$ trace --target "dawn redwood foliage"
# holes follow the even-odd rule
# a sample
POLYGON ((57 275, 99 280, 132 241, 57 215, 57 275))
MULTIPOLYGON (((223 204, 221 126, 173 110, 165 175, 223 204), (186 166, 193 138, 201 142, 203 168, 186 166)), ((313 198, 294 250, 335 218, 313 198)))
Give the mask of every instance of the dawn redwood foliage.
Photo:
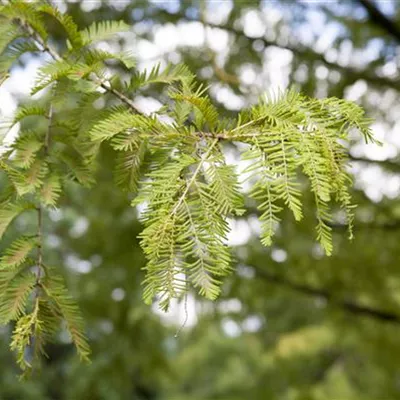
POLYGON ((170 65, 163 69, 158 66, 149 71, 138 72, 131 54, 103 51, 95 44, 129 28, 124 23, 112 21, 98 22, 81 31, 70 17, 47 3, 11 1, 1 6, 0 67, 3 81, 19 58, 26 53, 45 53, 47 62, 40 68, 31 95, 44 91, 44 96, 19 107, 9 128, 27 118, 42 119, 39 130, 20 129, 17 139, 10 144, 3 143, 0 158, 0 167, 7 180, 0 197, 0 237, 14 219, 26 212, 37 213, 37 231, 15 239, 2 254, 0 260, 0 323, 16 322, 11 344, 22 370, 29 372, 35 359, 44 351, 44 345, 65 324, 82 359, 87 359, 90 353, 79 309, 69 294, 56 267, 47 265, 42 249, 44 212, 57 206, 65 184, 72 181, 84 186, 95 185, 96 158, 101 146, 111 146, 117 154, 114 173, 116 186, 134 195, 133 206, 143 204, 141 216, 144 228, 139 238, 147 259, 144 298, 147 304, 157 298, 162 309, 167 310, 171 299, 183 296, 191 286, 208 299, 214 299, 219 295, 222 278, 232 270, 231 254, 225 242, 229 229, 228 219, 245 213, 245 203, 257 205, 261 226, 261 242, 270 246, 284 206, 290 210, 297 221, 302 219, 302 190, 310 190, 315 198, 316 237, 328 255, 332 252, 331 223, 333 206, 345 212, 351 237, 354 206, 349 193, 352 181, 348 171, 347 143, 350 130, 358 130, 368 142, 373 140, 364 111, 354 103, 337 98, 319 99, 309 98, 293 91, 265 98, 233 119, 221 117, 202 86, 184 64, 170 65), (153 84, 165 92, 165 107, 147 116, 138 109, 132 99, 142 88, 153 84), (235 166, 227 163, 224 151, 224 143, 235 143, 247 165, 242 174, 251 188, 247 193, 243 190, 235 166), (63 25, 66 45, 60 51, 52 45, 49 23, 52 19, 63 25), (108 106, 99 110, 98 101, 106 98, 108 106), (124 72, 114 72, 117 64, 124 72))

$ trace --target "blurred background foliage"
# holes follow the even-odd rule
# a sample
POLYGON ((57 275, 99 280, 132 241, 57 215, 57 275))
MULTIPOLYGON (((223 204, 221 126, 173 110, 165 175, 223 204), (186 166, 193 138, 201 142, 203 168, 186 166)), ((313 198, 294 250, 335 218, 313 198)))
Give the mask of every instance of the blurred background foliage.
MULTIPOLYGON (((66 335, 48 347, 49 359, 44 362, 41 374, 26 382, 18 381, 16 368, 8 347, 10 327, 0 327, 0 400, 93 399, 237 400, 242 399, 316 400, 379 400, 400 399, 400 245, 400 160, 398 156, 400 141, 399 65, 400 61, 400 3, 396 1, 338 0, 325 1, 211 0, 206 1, 164 0, 101 1, 89 0, 72 2, 52 1, 72 15, 82 28, 95 21, 112 19, 123 20, 132 26, 131 32, 102 45, 112 50, 124 49, 133 51, 139 61, 138 68, 150 67, 159 62, 185 62, 210 88, 211 96, 222 112, 229 115, 254 102, 264 92, 294 87, 311 96, 334 96, 351 99, 362 105, 376 121, 373 126, 376 136, 385 143, 382 147, 354 144, 350 149, 355 182, 354 195, 359 206, 356 215, 356 238, 348 242, 339 214, 334 228, 335 254, 327 259, 315 241, 313 216, 309 211, 305 222, 296 225, 288 215, 280 226, 274 246, 267 250, 258 241, 254 210, 233 223, 232 242, 237 261, 236 271, 225 283, 222 297, 215 304, 190 296, 164 316, 154 307, 146 307, 141 300, 144 259, 136 238, 141 229, 135 210, 129 207, 129 199, 116 188, 112 176, 114 153, 105 147, 98 161, 98 182, 92 189, 84 189, 71 184, 59 210, 52 211, 45 220, 47 263, 62 269, 70 287, 82 307, 93 352, 91 365, 80 364, 66 335), (185 325, 176 339, 175 332, 186 319, 185 325)), ((129 95, 150 112, 163 102, 163 93, 155 86, 129 95)), ((23 84, 12 81, 7 90, 14 100, 24 102, 23 84)), ((42 60, 22 59, 17 72, 26 76, 42 60)), ((25 231, 32 222, 28 216, 14 224, 14 230, 25 231)), ((51 26, 57 45, 62 46, 63 34, 59 26, 51 26)), ((226 150, 234 155, 234 147, 226 150)))

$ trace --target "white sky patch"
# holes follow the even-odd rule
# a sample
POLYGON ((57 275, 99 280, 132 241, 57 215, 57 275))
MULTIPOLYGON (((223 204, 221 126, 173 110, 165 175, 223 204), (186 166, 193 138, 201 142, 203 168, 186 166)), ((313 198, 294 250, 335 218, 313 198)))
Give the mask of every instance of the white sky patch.
POLYGON ((65 265, 70 269, 79 273, 84 274, 90 273, 93 267, 93 266, 91 262, 87 260, 83 260, 73 254, 69 254, 65 259, 65 265))
POLYGON ((220 312, 227 313, 237 313, 241 311, 242 309, 242 304, 240 300, 235 298, 230 299, 222 301, 218 303, 218 308, 220 312))
POLYGON ((377 69, 378 73, 380 73, 380 75, 391 78, 397 78, 399 75, 398 67, 396 63, 392 61, 390 61, 386 63, 381 67, 377 69))
POLYGON ((54 234, 47 234, 45 238, 47 247, 56 248, 60 246, 62 242, 60 237, 54 234))
POLYGON ((367 92, 368 88, 368 87, 367 83, 363 80, 358 80, 352 85, 345 89, 345 95, 346 99, 353 101, 357 101, 358 100, 367 92))
POLYGON ((216 84, 210 89, 216 97, 217 101, 223 104, 227 109, 232 110, 240 110, 246 105, 245 101, 242 97, 237 95, 228 87, 221 84, 216 84))
POLYGON ((348 39, 344 39, 339 46, 339 51, 337 59, 337 63, 342 66, 346 66, 350 64, 351 59, 353 51, 353 46, 352 42, 348 39))
POLYGON ((234 246, 243 245, 247 243, 251 236, 251 232, 250 228, 248 224, 245 220, 241 219, 235 220, 229 218, 229 224, 231 229, 228 235, 228 239, 227 244, 230 246, 234 246))
POLYGON ((178 30, 176 29, 175 25, 171 24, 167 24, 162 26, 157 27, 154 32, 154 41, 155 45, 162 49, 166 52, 174 50, 178 45, 180 41, 178 30))
MULTIPOLYGON (((90 12, 100 7, 101 5, 101 1, 99 0, 81 0, 80 6, 83 11, 86 12, 90 12)), ((57 6, 58 8, 58 4, 57 2, 57 6)), ((122 1, 120 0, 119 0, 120 2, 122 1)))
POLYGON ((377 122, 371 125, 371 127, 375 138, 383 143, 381 144, 383 145, 371 144, 366 145, 365 143, 361 142, 352 146, 350 153, 355 156, 364 156, 373 160, 385 160, 396 156, 398 152, 398 148, 393 144, 390 143, 386 138, 386 133, 388 128, 383 123, 377 122))
POLYGON ((400 148, 400 133, 399 135, 400 129, 400 118, 397 123, 395 123, 393 128, 389 133, 388 138, 395 146, 396 144, 396 150, 399 146, 400 148))
POLYGON ((17 107, 17 103, 15 99, 11 94, 7 88, 6 86, 7 82, 1 86, 0 89, 0 110, 1 116, 2 118, 7 117, 11 117, 15 112, 17 107))
POLYGON ((139 56, 139 60, 143 60, 154 59, 159 56, 163 53, 159 47, 154 43, 151 42, 147 40, 140 40, 136 42, 135 47, 136 52, 139 56))
MULTIPOLYGON (((62 13, 65 13, 67 11, 67 7, 66 2, 65 0, 57 0, 57 6, 58 10, 62 13)), ((91 1, 89 0, 82 0, 85 1, 91 1)), ((70 0, 69 2, 74 2, 70 0)), ((93 0, 95 1, 97 0, 93 0)))
POLYGON ((114 288, 111 293, 111 297, 114 301, 119 302, 123 300, 125 298, 126 294, 125 290, 121 288, 114 288))
POLYGON ((326 19, 324 14, 315 9, 311 8, 307 10, 306 9, 306 13, 309 24, 309 27, 312 32, 318 34, 324 30, 326 25, 326 19))
POLYGON ((400 110, 399 103, 400 97, 398 91, 395 90, 391 88, 389 88, 381 95, 381 99, 380 104, 383 109, 389 109, 388 117, 393 119, 391 120, 393 121, 398 121, 400 114, 400 110))
POLYGON ((323 53, 329 49, 333 43, 337 35, 340 28, 340 26, 333 22, 325 26, 320 35, 315 43, 314 47, 317 52, 322 53, 323 53))
POLYGON ((221 29, 209 28, 207 28, 206 31, 207 45, 214 51, 219 53, 222 52, 226 53, 228 52, 229 40, 229 36, 227 32, 221 29))
MULTIPOLYGON (((128 6, 131 4, 131 0, 108 0, 107 3, 111 6, 119 11, 121 11, 125 10, 126 6, 128 6)), ((97 3, 99 1, 97 0, 93 0, 97 3)), ((89 1, 93 1, 91 0, 86 0, 89 1)))
POLYGON ((141 218, 146 209, 148 205, 146 202, 142 202, 144 203, 137 204, 135 207, 136 213, 138 219, 142 219, 141 218))
POLYGON ((293 54, 288 50, 275 47, 270 47, 265 50, 264 55, 264 76, 266 77, 267 81, 264 87, 268 87, 268 91, 273 91, 271 92, 287 89, 289 82, 290 64, 293 58, 293 54))
POLYGON ((385 44, 383 40, 379 38, 375 38, 373 39, 368 41, 368 43, 363 48, 363 56, 360 61, 361 62, 370 62, 380 57, 380 51, 384 48, 385 44))
POLYGON ((180 40, 180 45, 183 46, 200 47, 204 45, 205 39, 205 30, 203 25, 199 22, 189 22, 187 23, 182 23, 178 25, 178 32, 180 40))
POLYGON ((137 106, 140 111, 147 115, 155 112, 159 110, 162 106, 161 102, 151 97, 137 96, 134 102, 135 106, 137 106))
POLYGON ((240 264, 238 264, 236 272, 237 270, 238 275, 247 279, 251 279, 255 277, 255 273, 254 268, 251 267, 246 265, 240 264))
MULTIPOLYGON (((12 118, 17 108, 17 101, 16 97, 23 97, 28 96, 35 82, 37 70, 43 65, 44 57, 42 58, 30 58, 24 68, 18 66, 12 69, 11 76, 0 86, 0 118, 2 119, 2 123, 5 121, 12 121, 12 118)), ((18 135, 20 125, 17 124, 9 130, 7 124, 5 124, 4 128, 6 135, 3 143, 7 145, 12 143, 18 135)), ((32 99, 42 96, 39 91, 32 99)))
POLYGON ((296 81, 297 82, 303 83, 304 82, 308 79, 309 70, 307 66, 305 65, 300 65, 296 70, 294 74, 294 78, 296 81))
POLYGON ((329 74, 329 70, 325 66, 319 65, 315 70, 315 74, 317 78, 321 80, 325 80, 328 78, 329 74))
POLYGON ((81 216, 75 220, 74 224, 69 231, 70 236, 74 238, 78 238, 84 235, 86 232, 89 226, 89 220, 85 217, 81 216))
POLYGON ((233 0, 224 0, 222 1, 210 1, 206 2, 206 7, 205 20, 210 23, 217 24, 222 24, 226 22, 233 7, 233 0))
POLYGON ((377 166, 370 166, 366 167, 362 166, 353 166, 357 177, 357 179, 355 183, 357 188, 363 189, 368 197, 374 202, 379 202, 385 197, 392 199, 397 198, 400 194, 400 176, 386 173, 377 166))
POLYGON ((112 321, 108 319, 104 319, 99 322, 99 327, 101 331, 105 334, 110 334, 112 333, 114 329, 114 325, 112 321))
POLYGON ((185 306, 185 300, 180 301, 180 302, 176 299, 172 299, 170 305, 169 310, 165 312, 159 309, 159 306, 157 302, 152 303, 152 311, 160 317, 164 324, 169 325, 176 325, 177 327, 181 326, 185 323, 185 328, 189 328, 196 325, 198 319, 197 316, 197 310, 195 297, 188 292, 185 306))
POLYGON ((277 248, 273 248, 271 252, 271 257, 275 262, 282 263, 286 261, 287 259, 287 253, 285 250, 277 248))
POLYGON ((230 337, 237 337, 241 335, 242 331, 240 325, 235 321, 229 318, 224 318, 221 322, 222 328, 225 334, 230 337))
POLYGON ((49 209, 48 214, 52 222, 58 222, 62 219, 64 214, 62 210, 60 209, 49 209))
POLYGON ((263 20, 269 25, 274 25, 278 23, 282 18, 283 16, 281 10, 279 9, 279 5, 275 7, 273 2, 263 2, 261 5, 261 9, 263 13, 263 20))
POLYGON ((18 96, 28 96, 35 82, 37 72, 39 68, 43 66, 44 61, 45 57, 41 58, 30 58, 24 68, 17 66, 13 68, 10 78, 6 80, 2 87, 4 89, 18 96))
MULTIPOLYGON (((150 2, 157 6, 157 7, 162 8, 172 13, 179 11, 180 5, 180 1, 178 0, 150 0, 150 2)), ((132 3, 132 0, 123 0, 128 5, 132 3)), ((113 3, 117 1, 115 0, 108 0, 113 3)))
POLYGON ((255 66, 251 64, 246 64, 241 67, 239 76, 242 82, 247 85, 251 85, 255 83, 258 75, 257 71, 255 66))
POLYGON ((261 232, 261 223, 259 219, 254 214, 247 219, 247 221, 251 230, 252 234, 258 237, 260 236, 261 232))
POLYGON ((245 33, 248 37, 255 38, 261 37, 265 34, 266 30, 266 24, 262 17, 260 12, 256 10, 248 10, 250 11, 245 11, 242 17, 243 28, 245 33))
POLYGON ((113 48, 112 44, 108 41, 101 41, 96 43, 96 48, 103 51, 109 52, 113 52, 113 48))
POLYGON ((244 331, 251 332, 256 332, 260 330, 262 328, 263 324, 263 320, 259 316, 253 315, 249 315, 251 316, 246 317, 242 324, 242 327, 244 331))

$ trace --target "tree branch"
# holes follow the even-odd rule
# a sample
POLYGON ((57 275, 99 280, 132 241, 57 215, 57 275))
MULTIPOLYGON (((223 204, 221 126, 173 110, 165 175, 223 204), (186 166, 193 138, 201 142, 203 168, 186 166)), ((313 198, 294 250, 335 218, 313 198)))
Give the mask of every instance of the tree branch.
POLYGON ((374 5, 372 1, 368 0, 357 0, 364 8, 367 12, 369 16, 370 21, 379 27, 388 34, 392 36, 400 44, 400 28, 390 19, 385 15, 374 5))
POLYGON ((236 36, 243 38, 252 43, 256 41, 263 43, 266 48, 272 46, 291 51, 297 57, 321 62, 326 66, 332 69, 340 72, 354 82, 360 79, 365 80, 374 85, 391 87, 400 90, 400 85, 398 81, 368 73, 368 71, 347 66, 343 66, 337 63, 329 61, 326 58, 323 54, 299 44, 294 45, 290 44, 283 44, 269 40, 263 37, 252 38, 247 36, 243 30, 229 26, 206 22, 188 18, 183 14, 170 13, 164 9, 159 14, 164 14, 173 19, 179 19, 188 22, 200 22, 209 27, 219 29, 233 34, 236 36))
POLYGON ((359 316, 364 316, 375 319, 382 322, 388 322, 398 324, 400 324, 400 315, 387 311, 369 307, 368 306, 364 306, 352 301, 339 299, 330 292, 324 289, 316 288, 302 284, 297 283, 287 279, 287 278, 273 274, 263 268, 252 266, 255 271, 257 276, 269 283, 281 286, 290 290, 310 296, 322 298, 326 300, 330 305, 341 309, 346 312, 359 316))
MULTIPOLYGON (((55 60, 59 61, 63 59, 56 49, 44 42, 42 38, 37 35, 33 28, 28 25, 22 25, 37 44, 41 51, 46 52, 55 60)), ((143 113, 135 106, 134 102, 118 90, 107 85, 106 83, 101 81, 98 77, 94 77, 94 81, 100 84, 103 89, 112 94, 129 107, 133 112, 141 114, 143 113)), ((350 157, 353 161, 358 161, 379 164, 386 166, 390 169, 396 171, 400 171, 400 165, 391 161, 383 161, 369 160, 364 158, 350 157)), ((249 40, 254 40, 247 37, 243 32, 233 28, 228 28, 213 24, 207 23, 208 26, 215 27, 228 30, 245 37, 249 40)), ((221 134, 216 136, 210 133, 204 132, 198 132, 199 136, 212 138, 225 139, 225 135, 221 134)), ((304 55, 301 50, 291 47, 284 47, 300 55, 304 55)), ((377 79, 377 82, 384 84, 381 80, 388 81, 386 78, 372 77, 368 79, 377 79)), ((265 39, 261 39, 268 45, 272 45, 282 47, 265 39)), ((336 64, 332 64, 333 68, 344 68, 336 64)), ((359 73, 353 71, 359 78, 363 78, 357 74, 359 73)), ((390 86, 394 85, 391 83, 386 82, 390 86)), ((350 72, 345 68, 347 73, 350 72)))

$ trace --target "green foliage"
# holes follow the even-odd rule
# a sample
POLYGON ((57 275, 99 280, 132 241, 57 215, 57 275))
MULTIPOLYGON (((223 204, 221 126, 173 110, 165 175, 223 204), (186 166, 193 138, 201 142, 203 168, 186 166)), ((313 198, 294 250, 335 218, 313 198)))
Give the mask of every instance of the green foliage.
POLYGON ((61 13, 58 9, 54 7, 49 4, 44 4, 37 7, 38 12, 47 14, 51 16, 57 20, 63 28, 66 34, 69 44, 74 48, 79 49, 83 44, 83 39, 81 34, 78 30, 77 24, 73 21, 72 17, 67 14, 61 13))
POLYGON ((44 280, 43 287, 44 292, 46 293, 52 306, 54 314, 52 317, 57 316, 64 319, 67 325, 67 329, 71 336, 73 342, 81 359, 87 361, 90 353, 89 345, 84 334, 84 323, 79 308, 73 299, 69 294, 66 288, 63 280, 55 271, 51 271, 52 273, 44 280))
POLYGON ((13 165, 18 168, 25 169, 31 168, 36 158, 37 152, 42 148, 44 144, 42 138, 34 133, 29 132, 21 135, 12 146, 15 150, 15 155, 13 159, 13 165))
MULTIPOLYGON (((263 224, 262 240, 267 245, 271 244, 274 227, 279 220, 278 214, 282 209, 281 204, 286 205, 292 212, 296 220, 302 220, 302 215, 300 182, 297 177, 299 168, 309 178, 311 190, 314 194, 315 199, 317 223, 317 238, 328 255, 332 253, 331 229, 329 225, 332 220, 328 204, 334 196, 348 215, 350 234, 352 229, 352 207, 347 185, 352 182, 350 176, 346 170, 347 156, 341 140, 347 140, 347 130, 340 130, 343 124, 349 129, 363 125, 363 115, 359 113, 359 109, 349 102, 339 101, 335 98, 322 100, 310 99, 292 91, 274 100, 264 101, 253 110, 242 117, 245 125, 250 123, 250 130, 257 130, 248 141, 252 146, 245 154, 244 159, 252 163, 246 170, 250 179, 257 179, 250 195, 260 202, 261 220, 263 224), (263 129, 269 133, 262 136, 263 129), (251 121, 258 121, 254 126, 251 121), (346 118, 351 114, 352 118, 346 118)), ((367 141, 371 136, 369 130, 361 131, 367 141)), ((238 126, 238 135, 243 136, 238 126)))
POLYGON ((18 319, 14 330, 10 347, 17 355, 17 362, 23 372, 29 371, 32 367, 31 361, 26 356, 27 351, 32 345, 35 337, 40 337, 41 333, 41 322, 38 318, 39 304, 38 298, 35 303, 33 312, 29 314, 25 315, 18 319))
POLYGON ((13 124, 20 122, 25 118, 32 116, 40 116, 47 117, 47 110, 43 107, 42 107, 35 105, 29 105, 27 106, 21 105, 16 112, 15 116, 14 114, 13 124))
POLYGON ((161 309, 168 309, 171 299, 184 296, 192 285, 204 297, 213 300, 219 296, 223 278, 232 271, 232 260, 228 245, 229 219, 243 214, 245 202, 256 200, 262 226, 261 241, 266 246, 270 245, 282 211, 287 208, 298 222, 303 218, 303 192, 308 190, 314 195, 317 239, 328 255, 332 252, 331 224, 333 201, 346 212, 350 229, 353 219, 346 151, 343 142, 348 140, 350 130, 357 129, 367 141, 373 141, 363 110, 351 102, 335 99, 313 99, 292 91, 263 99, 233 120, 224 120, 202 86, 185 65, 169 66, 163 70, 158 65, 148 72, 134 71, 129 84, 118 86, 119 78, 108 62, 122 63, 129 71, 135 64, 127 54, 116 54, 84 47, 120 30, 123 26, 109 22, 97 24, 82 32, 70 17, 49 5, 15 1, 0 9, 0 14, 11 21, 15 18, 24 21, 25 37, 16 48, 11 35, 3 53, 4 58, 12 63, 22 52, 42 50, 54 58, 39 69, 32 95, 46 88, 52 88, 45 97, 44 107, 22 107, 16 112, 15 123, 29 116, 47 117, 47 126, 38 125, 37 131, 20 131, 17 139, 1 155, 1 164, 11 188, 9 199, 0 207, 0 235, 25 208, 25 202, 33 202, 38 214, 37 234, 34 240, 26 238, 18 239, 5 252, 1 259, 2 291, 0 316, 4 322, 16 321, 11 347, 17 352, 17 359, 22 369, 30 369, 32 364, 25 354, 32 350, 34 358, 43 353, 45 343, 64 321, 81 358, 88 360, 89 350, 79 309, 68 293, 59 275, 43 261, 42 214, 57 204, 66 183, 73 181, 83 186, 91 186, 95 183, 96 157, 102 142, 108 143, 116 152, 115 181, 123 190, 138 193, 131 205, 144 205, 141 217, 144 228, 140 235, 142 248, 147 259, 144 296, 146 304, 158 299, 161 309), (157 113, 146 115, 139 111, 130 97, 132 91, 159 83, 168 85, 167 105, 157 113), (246 148, 241 158, 250 164, 244 172, 251 187, 248 199, 242 189, 235 166, 227 165, 224 143, 239 142, 246 148), (49 15, 63 26, 69 49, 61 55, 52 47, 42 21, 43 14, 49 15), (103 96, 120 102, 99 112, 94 103, 103 96), (28 256, 35 250, 34 262, 28 256), (35 275, 27 270, 34 267, 35 275))
POLYGON ((121 21, 96 21, 89 26, 86 30, 82 32, 82 39, 85 44, 92 44, 93 42, 105 40, 114 35, 130 29, 129 25, 128 25, 121 21))
POLYGON ((0 320, 3 324, 13 320, 18 320, 21 316, 25 314, 25 310, 28 299, 35 285, 36 279, 35 274, 29 273, 21 273, 9 281, 6 289, 1 297, 0 320))
MULTIPOLYGON (((139 179, 140 179, 141 171, 143 165, 146 152, 146 143, 144 140, 139 144, 126 144, 126 141, 120 142, 117 145, 115 141, 113 143, 113 148, 123 150, 117 155, 115 170, 115 180, 117 185, 123 190, 134 193, 137 192, 139 179), (131 148, 136 145, 138 147, 131 148)), ((128 136, 134 137, 134 133, 128 136)))
POLYGON ((44 183, 40 190, 40 197, 44 205, 50 207, 56 207, 59 198, 62 192, 62 186, 60 177, 56 174, 52 174, 44 183))
POLYGON ((8 203, 8 201, 5 205, 4 203, 0 205, 0 238, 2 237, 9 224, 11 223, 14 218, 18 216, 21 212, 28 208, 30 208, 30 205, 23 204, 19 203, 8 203))
POLYGON ((25 262, 27 257, 33 248, 37 246, 38 242, 37 237, 25 236, 16 240, 9 246, 0 259, 0 269, 8 269, 12 270, 16 267, 18 267, 25 262))
POLYGON ((0 73, 3 74, 9 71, 9 70, 14 63, 19 60, 22 55, 26 53, 30 53, 39 51, 38 47, 32 40, 26 40, 28 41, 14 43, 7 47, 6 51, 1 55, 0 60, 0 73))
POLYGON ((156 64, 149 72, 146 71, 134 73, 130 81, 129 90, 136 90, 146 85, 159 83, 166 84, 171 84, 180 81, 180 82, 185 81, 191 82, 194 78, 193 74, 190 71, 187 66, 183 64, 179 64, 175 65, 169 64, 162 72, 160 64, 156 64))

